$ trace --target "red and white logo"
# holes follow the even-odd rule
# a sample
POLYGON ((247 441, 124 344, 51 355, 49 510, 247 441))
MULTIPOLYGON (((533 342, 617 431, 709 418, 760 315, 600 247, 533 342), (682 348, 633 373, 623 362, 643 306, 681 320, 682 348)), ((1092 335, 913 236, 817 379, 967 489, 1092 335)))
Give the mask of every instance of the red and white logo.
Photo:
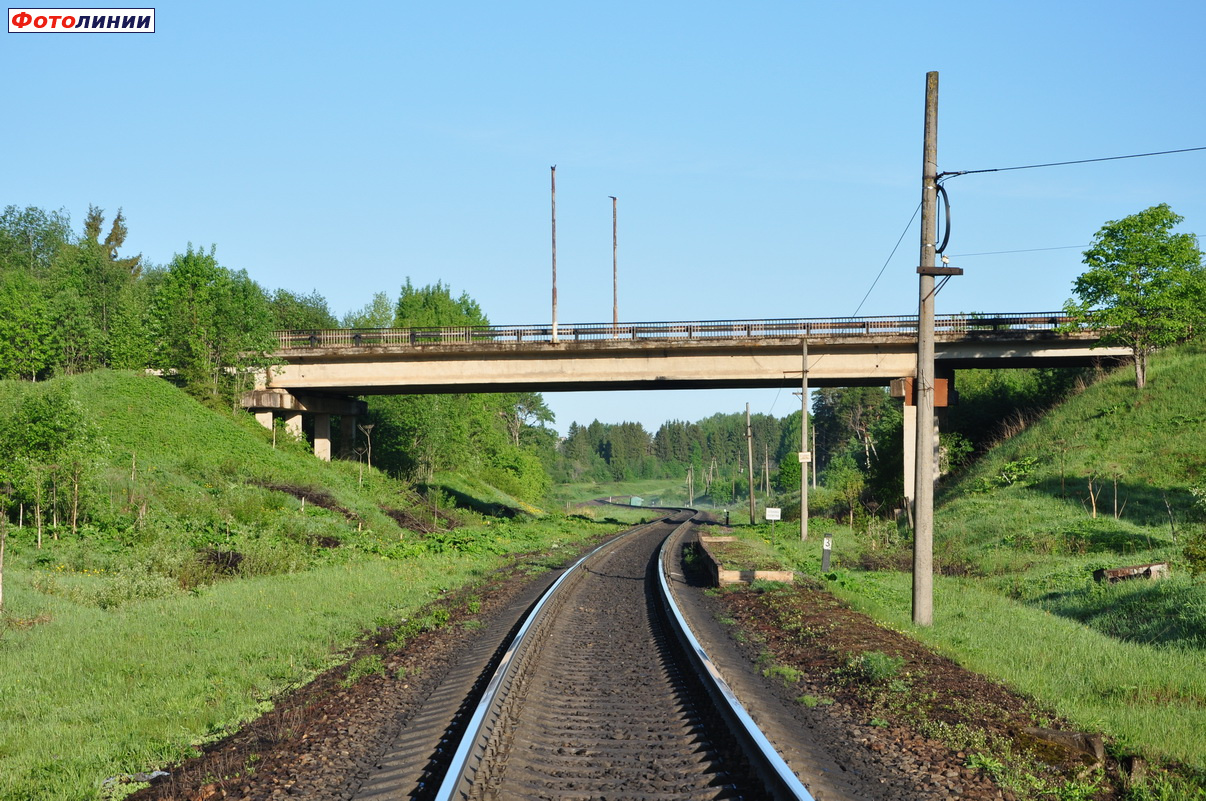
POLYGON ((8 32, 16 33, 155 33, 155 8, 8 8, 8 32))

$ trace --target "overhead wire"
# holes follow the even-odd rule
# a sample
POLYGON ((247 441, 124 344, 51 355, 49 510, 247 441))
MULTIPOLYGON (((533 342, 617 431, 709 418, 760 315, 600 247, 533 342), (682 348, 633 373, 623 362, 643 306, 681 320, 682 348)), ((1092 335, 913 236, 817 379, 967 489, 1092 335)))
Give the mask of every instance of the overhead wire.
POLYGON ((1023 249, 1000 251, 952 254, 951 258, 963 258, 979 256, 1012 254, 1033 252, 1052 251, 1066 249, 1086 249, 1090 245, 1079 245, 1075 246, 1064 246, 1023 249))
POLYGON ((921 203, 919 202, 913 213, 889 255, 869 288, 856 308, 850 317, 856 317, 880 279, 894 256, 905 236, 908 232, 917 216, 921 208, 921 203))
MULTIPOLYGON (((943 253, 949 241, 950 225, 949 199, 942 183, 950 178, 966 175, 1072 165, 1157 156, 1202 151, 1206 151, 1206 146, 1114 156, 985 169, 954 171, 945 171, 937 175, 937 187, 944 202, 946 228, 941 248, 936 249, 936 253, 943 253)), ((912 225, 923 204, 919 203, 913 213, 889 255, 851 316, 856 317, 885 271, 912 225)), ((1048 248, 1038 248, 964 254, 956 254, 961 258, 976 256, 1006 254, 1079 248, 1083 246, 1061 246, 1048 248)), ((779 398, 777 393, 772 409, 779 398)))
MULTIPOLYGON (((921 208, 921 203, 919 202, 887 258, 858 305, 850 317, 856 317, 880 279, 893 258, 905 236, 911 228, 921 208)), ((822 354, 814 361, 810 361, 810 370, 824 359, 826 354, 822 354)), ((775 400, 777 404, 778 393, 775 400)))
POLYGON ((1206 150, 1206 146, 1125 155, 1044 163, 997 168, 942 172, 937 177, 939 181, 958 176, 994 172, 1009 171, 1100 162, 1201 151, 1206 150))

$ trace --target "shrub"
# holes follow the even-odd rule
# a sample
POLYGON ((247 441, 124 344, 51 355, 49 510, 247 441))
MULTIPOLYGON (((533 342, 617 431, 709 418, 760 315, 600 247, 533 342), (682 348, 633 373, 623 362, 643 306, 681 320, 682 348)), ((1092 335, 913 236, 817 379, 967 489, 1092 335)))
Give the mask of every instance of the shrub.
POLYGON ((1191 573, 1194 577, 1206 572, 1206 531, 1199 530, 1189 536, 1183 548, 1182 553, 1188 564, 1191 573))
POLYGON ((103 609, 113 608, 133 601, 154 599, 180 593, 179 585, 171 578, 137 569, 122 571, 87 594, 83 599, 103 609))

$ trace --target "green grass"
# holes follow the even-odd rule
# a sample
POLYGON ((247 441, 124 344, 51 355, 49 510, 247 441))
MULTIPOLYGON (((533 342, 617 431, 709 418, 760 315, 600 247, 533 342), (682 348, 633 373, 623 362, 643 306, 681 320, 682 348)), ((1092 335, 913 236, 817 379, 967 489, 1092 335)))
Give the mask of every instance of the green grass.
MULTIPOLYGON (((97 799, 106 778, 165 766, 267 709, 278 694, 347 659, 350 647, 368 630, 409 618, 425 626, 439 624, 438 616, 415 613, 444 591, 473 582, 523 552, 534 571, 565 562, 571 544, 593 540, 621 527, 554 515, 500 520, 458 510, 463 527, 422 536, 401 528, 385 511, 409 508, 422 518, 426 511, 411 486, 350 462, 318 462, 305 445, 259 427, 248 414, 231 415, 205 408, 161 379, 128 373, 102 372, 55 381, 70 388, 95 423, 98 461, 87 495, 89 518, 76 534, 60 524, 37 549, 33 525, 10 529, 5 568, 5 608, 0 620, 0 799, 97 799), (315 492, 309 503, 271 484, 315 492)), ((1 382, 0 410, 43 386, 1 382)), ((489 487, 468 478, 457 485, 486 504, 499 500, 489 487)), ((352 674, 377 671, 377 664, 354 664, 352 674)), ((398 629, 403 646, 410 621, 398 629)))
POLYGON ((1135 390, 1130 371, 1123 369, 1075 396, 1022 433, 998 446, 941 495, 941 507, 962 538, 976 544, 992 537, 992 528, 965 526, 978 516, 966 507, 991 508, 1002 497, 1007 499, 1017 522, 1034 533, 1076 534, 1059 530, 1069 521, 1089 517, 1089 478, 1095 478, 1099 518, 1112 519, 1116 495, 1122 523, 1119 533, 1137 538, 1132 547, 1143 550, 1147 536, 1170 539, 1169 506, 1176 521, 1186 523, 1194 506, 1189 487, 1206 482, 1206 413, 1200 388, 1206 379, 1206 350, 1200 345, 1188 345, 1154 357, 1146 390, 1135 390), (1021 467, 1025 470, 1005 492, 1001 484, 1021 467), (1044 518, 1054 512, 1060 519, 1048 523, 1044 518))
MULTIPOLYGON (((245 414, 231 415, 209 410, 161 379, 137 374, 102 371, 55 381, 69 386, 88 412, 99 434, 95 442, 99 460, 85 491, 85 504, 89 514, 82 527, 82 547, 53 543, 53 535, 67 537, 67 526, 45 533, 45 543, 60 551, 53 558, 69 561, 72 568, 111 568, 120 563, 144 563, 158 559, 161 567, 169 567, 165 548, 178 554, 208 548, 246 552, 248 571, 286 572, 317 564, 343 561, 357 553, 405 555, 415 542, 382 509, 412 507, 417 501, 410 487, 375 471, 365 471, 363 481, 355 463, 317 461, 305 446, 278 432, 274 448, 272 434, 245 414), (341 509, 326 509, 264 484, 319 490, 341 509)), ((31 552, 32 526, 14 535, 12 559, 18 566, 45 554, 31 552)), ((29 384, 2 382, 0 399, 39 390, 29 384)), ((175 564, 173 577, 191 565, 175 564)))
POLYGON ((189 755, 194 746, 265 710, 274 694, 339 661, 341 651, 385 611, 400 617, 429 599, 436 589, 465 581, 494 564, 492 558, 432 557, 406 564, 378 562, 315 568, 304 573, 223 582, 188 596, 138 602, 111 612, 35 592, 29 585, 30 576, 17 573, 9 587, 8 615, 21 620, 48 616, 51 620, 23 631, 7 631, 0 650, 0 798, 60 799, 96 797, 96 789, 107 776, 150 769, 189 755))
MULTIPOLYGON (((834 569, 826 576, 835 593, 884 623, 922 640, 970 669, 995 678, 1035 698, 1083 729, 1108 733, 1119 751, 1181 761, 1201 771, 1206 767, 1206 584, 1192 577, 1182 551, 1187 538, 1203 531, 1206 516, 1190 490, 1206 482, 1206 411, 1200 390, 1206 379, 1206 349, 1190 345, 1160 355, 1152 362, 1148 388, 1139 393, 1127 369, 1103 378, 992 451, 941 491, 935 517, 935 564, 964 578, 937 576, 935 583, 935 622, 931 628, 911 624, 911 576, 906 572, 860 572, 857 565, 870 559, 908 565, 908 531, 874 520, 867 532, 829 531, 831 523, 812 521, 832 537, 834 569), (1174 574, 1167 580, 1099 584, 1092 579, 1095 568, 1168 561, 1174 574), (1096 491, 1097 517, 1092 516, 1089 480, 1096 491)), ((776 537, 776 549, 798 569, 819 576, 820 542, 799 543, 794 537, 776 537)))
POLYGON ((613 497, 626 500, 633 495, 642 497, 647 505, 655 498, 661 498, 663 503, 672 504, 685 503, 685 480, 675 479, 648 479, 625 482, 596 483, 592 482, 559 485, 554 488, 552 497, 558 506, 563 508, 567 502, 574 504, 596 499, 613 497))
MULTIPOLYGON (((0 799, 92 799, 105 778, 159 767, 192 754, 194 747, 265 711, 278 693, 345 659, 346 650, 366 629, 414 615, 416 609, 443 591, 476 580, 505 562, 507 550, 554 549, 615 528, 561 519, 541 522, 497 524, 477 530, 484 537, 496 530, 489 551, 430 553, 404 560, 360 559, 343 564, 321 566, 297 573, 230 580, 174 597, 134 601, 109 609, 38 591, 31 586, 41 573, 62 574, 61 570, 6 572, 6 616, 10 624, 0 638, 0 799)), ((80 583, 103 581, 104 576, 73 576, 80 583)))
POLYGON ((936 513, 935 552, 952 555, 985 574, 984 585, 1031 606, 1083 624, 1114 639, 1141 644, 1198 649, 1206 648, 1206 582, 1192 580, 1183 548, 1188 540, 1206 531, 1206 511, 1191 490, 1206 483, 1206 411, 1199 388, 1206 379, 1206 349, 1189 344, 1154 357, 1146 390, 1135 390, 1131 371, 1123 369, 1075 396, 1018 435, 997 447, 944 491, 936 513), (1094 569, 1167 561, 1174 578, 1158 582, 1130 582, 1110 588, 1092 580, 1094 569))
POLYGON ((970 669, 988 675, 1042 701, 1086 730, 1107 732, 1124 747, 1182 761, 1201 768, 1206 766, 1206 674, 1200 650, 1153 647, 1119 640, 1043 610, 1003 597, 975 580, 938 578, 935 583, 935 624, 931 627, 914 627, 910 621, 911 579, 907 574, 870 573, 846 576, 833 583, 834 591, 857 608, 926 643, 970 669))
MULTIPOLYGON (((778 571, 790 569, 784 565, 784 561, 776 552, 769 537, 761 537, 756 529, 746 528, 735 529, 735 540, 727 542, 721 541, 708 542, 703 545, 719 564, 722 569, 733 570, 751 570, 778 571)), ((705 529, 698 529, 699 536, 710 536, 716 533, 705 529)))
POLYGON ((442 508, 447 504, 455 503, 459 507, 488 512, 499 509, 510 510, 511 513, 537 516, 544 514, 544 510, 488 484, 477 477, 451 473, 437 473, 428 488, 428 501, 437 500, 442 508))

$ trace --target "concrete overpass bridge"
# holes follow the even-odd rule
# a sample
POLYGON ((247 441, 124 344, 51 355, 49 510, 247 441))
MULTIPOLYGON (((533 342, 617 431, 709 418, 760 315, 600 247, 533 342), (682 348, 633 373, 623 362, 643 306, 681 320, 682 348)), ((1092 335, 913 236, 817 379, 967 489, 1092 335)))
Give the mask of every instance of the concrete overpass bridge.
MULTIPOLYGON (((330 421, 332 414, 342 419, 341 440, 349 448, 355 433, 355 416, 365 411, 359 395, 533 391, 795 387, 802 383, 802 343, 807 340, 810 387, 882 386, 917 375, 917 316, 884 317, 587 324, 386 329, 338 329, 277 332, 279 366, 270 371, 261 388, 247 394, 242 403, 270 427, 274 413, 285 415, 287 427, 300 432, 302 414, 314 414, 316 456, 330 458, 330 421)), ((1124 348, 1100 346, 1101 332, 1076 326, 1075 321, 1057 312, 960 314, 936 317, 936 375, 949 386, 957 369, 1078 366, 1125 360, 1131 354, 1124 348)))

